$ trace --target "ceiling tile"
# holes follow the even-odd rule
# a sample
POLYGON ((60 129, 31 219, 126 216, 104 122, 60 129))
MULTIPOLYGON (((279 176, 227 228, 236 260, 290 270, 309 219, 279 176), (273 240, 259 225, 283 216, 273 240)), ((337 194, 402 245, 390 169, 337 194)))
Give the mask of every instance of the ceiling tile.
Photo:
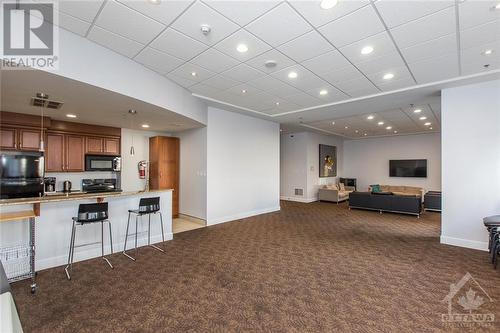
POLYGON ((228 70, 222 73, 225 76, 237 81, 242 82, 247 82, 251 80, 255 79, 259 77, 265 76, 266 74, 255 69, 245 64, 241 64, 228 70))
POLYGON ((134 57, 137 53, 143 49, 145 45, 142 44, 113 33, 99 27, 94 26, 89 33, 87 37, 88 39, 93 41, 118 53, 130 58, 134 57))
POLYGON ((91 24, 87 22, 63 13, 59 11, 59 21, 58 23, 59 27, 63 28, 71 32, 75 33, 79 35, 84 36, 86 35, 91 25, 91 24))
POLYGON ((172 27, 181 32, 208 45, 213 45, 225 38, 240 28, 235 24, 223 16, 201 2, 197 2, 181 15, 172 25, 172 27), (205 24, 210 26, 211 30, 207 35, 203 34, 200 27, 205 24))
POLYGON ((239 82, 235 81, 223 76, 219 75, 210 78, 202 82, 205 85, 207 85, 220 90, 226 90, 234 86, 236 86, 240 84, 239 82))
POLYGON ((330 85, 317 89, 315 89, 307 91, 308 94, 317 98, 321 100, 325 103, 328 103, 349 99, 349 96, 343 93, 334 87, 330 85), (320 92, 322 90, 326 90, 328 94, 321 95, 320 92))
POLYGON ((309 31, 312 29, 308 23, 303 19, 286 3, 281 4, 248 25, 246 29, 269 44, 275 47, 284 43, 309 31))
POLYGON ((468 29, 463 30, 460 32, 461 44, 461 48, 464 49, 493 42, 500 40, 500 20, 496 20, 468 29))
POLYGON ((220 91, 220 89, 215 88, 211 86, 206 85, 202 83, 199 83, 190 87, 189 86, 189 90, 196 94, 209 97, 215 98, 219 95, 220 91))
POLYGON ((415 62, 441 56, 455 52, 457 49, 457 38, 455 33, 447 35, 418 44, 414 45, 410 47, 401 49, 402 54, 407 62, 415 62))
POLYGON ((369 5, 369 1, 365 0, 357 1, 339 1, 336 6, 328 10, 322 9, 320 6, 321 1, 317 0, 303 1, 305 0, 292 0, 288 2, 308 21, 315 27, 318 27, 339 18, 356 10, 364 6, 369 5))
POLYGON ((348 58, 351 62, 355 64, 364 62, 372 59, 381 57, 385 55, 397 52, 397 50, 388 33, 385 31, 380 33, 361 40, 340 48, 340 50, 344 56, 348 58), (361 52, 364 47, 372 47, 373 51, 368 54, 362 54, 361 52))
POLYGON ((194 82, 200 82, 205 80, 215 75, 215 73, 191 63, 185 63, 174 70, 170 74, 174 75, 181 78, 187 79, 194 82), (192 75, 193 72, 197 75, 192 75))
POLYGON ((148 43, 162 31, 165 27, 165 26, 125 6, 114 1, 107 1, 96 21, 95 24, 107 30, 144 44, 148 43))
POLYGON ((245 63, 258 70, 260 70, 266 73, 272 73, 274 72, 290 66, 294 64, 295 62, 280 52, 274 49, 271 50, 252 59, 245 63), (265 66, 266 61, 270 60, 275 61, 277 66, 269 68, 265 66))
POLYGON ((297 94, 301 91, 296 88, 291 86, 273 77, 268 75, 247 82, 251 85, 259 89, 280 97, 297 94))
POLYGON ((208 48, 206 45, 190 37, 178 32, 171 28, 168 28, 149 45, 156 49, 176 57, 184 60, 188 60, 199 54, 208 48))
POLYGON ((456 32, 455 9, 454 7, 449 7, 432 14, 399 26, 390 30, 399 48, 406 48, 420 43, 456 32))
POLYGON ((224 92, 230 93, 243 98, 247 99, 258 94, 262 93, 262 91, 250 85, 246 84, 239 84, 228 89, 224 92))
POLYGON ((459 75, 458 66, 458 57, 457 52, 443 56, 413 63, 409 63, 409 66, 416 79, 418 84, 442 80, 457 76, 459 75))
POLYGON ((372 6, 366 6, 321 27, 319 31, 338 48, 342 47, 349 44, 379 33, 385 30, 383 25, 372 6))
POLYGON ((485 72, 491 70, 498 69, 500 65, 500 56, 498 55, 500 51, 500 40, 495 42, 477 46, 466 49, 461 51, 461 59, 462 75, 467 75, 476 73, 485 72), (493 53, 489 55, 485 55, 483 51, 492 49, 493 53))
POLYGON ((333 84, 338 87, 338 83, 344 81, 348 81, 350 80, 364 78, 363 74, 357 69, 351 65, 350 66, 324 73, 320 77, 333 84))
POLYGON ((315 31, 311 31, 278 47, 278 50, 285 54, 289 57, 298 62, 304 61, 328 52, 334 50, 330 43, 325 40, 320 34, 315 31))
POLYGON ((148 1, 126 0, 117 0, 122 3, 140 12, 145 15, 158 21, 166 25, 170 25, 174 19, 180 15, 192 2, 192 0, 188 1, 163 1, 157 4, 153 4, 148 1))
POLYGON ((216 45, 215 44, 215 48, 224 53, 232 57, 241 61, 245 61, 250 59, 271 49, 271 47, 262 41, 245 30, 241 29, 223 40, 216 45), (247 46, 248 50, 242 53, 237 50, 237 46, 241 44, 245 44, 247 46))
POLYGON ((138 54, 134 59, 138 62, 162 74, 169 72, 183 63, 182 60, 161 52, 149 47, 147 47, 138 54))
MULTIPOLYGON (((58 1, 58 11, 68 14, 74 17, 85 21, 91 23, 94 19, 97 14, 103 3, 103 0, 89 1, 70 1, 66 0, 64 1, 58 1)), ((42 0, 38 0, 38 2, 46 2, 42 0)))
POLYGON ((393 53, 386 54, 383 56, 375 58, 371 58, 363 62, 356 64, 356 67, 360 70, 365 74, 369 74, 374 73, 385 71, 386 72, 390 72, 392 68, 397 68, 405 66, 405 64, 402 59, 398 52, 394 51, 393 53))
POLYGON ((181 86, 187 88, 196 84, 198 82, 184 78, 176 76, 170 73, 166 75, 167 78, 181 86))
POLYGON ((310 70, 316 74, 321 76, 321 74, 327 72, 341 68, 351 66, 351 63, 341 54, 336 50, 332 51, 305 61, 300 64, 302 65, 310 70))
POLYGON ((213 8, 226 17, 227 17, 241 26, 243 26, 249 23, 253 20, 266 12, 278 4, 280 1, 271 0, 261 1, 237 1, 231 0, 227 1, 215 0, 203 0, 207 5, 213 8))
POLYGON ((304 108, 315 106, 325 103, 325 102, 308 94, 303 92, 299 92, 299 93, 292 95, 284 97, 285 100, 292 103, 304 108))
POLYGON ((286 83, 304 91, 307 90, 319 88, 327 84, 324 80, 320 78, 305 68, 299 65, 294 65, 279 71, 270 75, 286 83), (289 78, 288 75, 291 72, 295 72, 298 76, 294 79, 289 78))
POLYGON ((338 82, 336 83, 336 87, 348 94, 352 97, 356 97, 364 95, 377 93, 380 92, 369 80, 362 76, 354 79, 338 82))
POLYGON ((217 73, 219 73, 237 65, 240 62, 212 48, 210 48, 195 58, 190 62, 192 62, 200 66, 208 69, 217 73))
POLYGON ((451 0, 425 1, 405 1, 383 0, 378 0, 375 4, 382 18, 388 27, 391 28, 433 13, 448 7, 454 6, 455 1, 451 0))
POLYGON ((480 1, 468 0, 470 1, 460 2, 458 7, 459 13, 460 30, 469 28, 492 21, 496 20, 500 20, 500 10, 493 10, 494 6, 498 4, 498 0, 496 1, 480 1))

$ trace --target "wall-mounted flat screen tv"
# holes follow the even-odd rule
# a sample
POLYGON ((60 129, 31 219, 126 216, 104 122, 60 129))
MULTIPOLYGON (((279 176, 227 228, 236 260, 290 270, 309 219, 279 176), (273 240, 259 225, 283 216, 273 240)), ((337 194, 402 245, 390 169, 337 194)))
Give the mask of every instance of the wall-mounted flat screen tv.
POLYGON ((414 159, 412 160, 390 160, 390 177, 416 177, 427 178, 427 159, 414 159))

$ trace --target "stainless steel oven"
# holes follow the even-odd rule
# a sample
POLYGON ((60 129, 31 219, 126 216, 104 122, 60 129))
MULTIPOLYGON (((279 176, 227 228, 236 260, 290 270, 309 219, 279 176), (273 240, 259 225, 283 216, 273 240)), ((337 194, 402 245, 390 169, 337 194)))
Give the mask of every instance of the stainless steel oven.
POLYGON ((113 156, 91 155, 85 155, 85 171, 121 171, 121 157, 117 156, 113 156))

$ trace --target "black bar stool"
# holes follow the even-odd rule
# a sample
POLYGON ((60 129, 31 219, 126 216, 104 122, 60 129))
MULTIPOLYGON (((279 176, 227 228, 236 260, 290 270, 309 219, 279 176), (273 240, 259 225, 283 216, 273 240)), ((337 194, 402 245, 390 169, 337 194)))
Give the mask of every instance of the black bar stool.
POLYGON ((114 268, 108 259, 104 255, 103 226, 103 222, 108 222, 109 228, 109 236, 110 240, 111 254, 113 253, 113 248, 111 227, 111 223, 108 219, 108 203, 97 203, 93 204, 79 204, 78 216, 72 218, 73 222, 70 244, 70 249, 68 257, 68 263, 65 270, 68 280, 71 279, 68 269, 72 268, 75 244, 76 232, 76 226, 101 222, 101 247, 102 253, 101 257, 106 261, 111 268, 114 268))
POLYGON ((500 214, 495 216, 486 217, 482 220, 489 233, 489 241, 488 248, 491 255, 491 261, 495 269, 497 268, 497 261, 498 255, 500 251, 500 214))
POLYGON ((155 245, 150 244, 150 236, 151 218, 151 214, 159 214, 161 227, 162 239, 163 243, 165 241, 164 236, 163 223, 162 219, 162 215, 160 211, 160 197, 152 197, 150 198, 141 198, 139 202, 139 209, 135 210, 129 210, 129 212, 126 231, 126 235, 123 253, 124 255, 134 261, 137 260, 129 255, 126 251, 130 218, 131 218, 131 214, 135 214, 135 253, 137 253, 138 218, 148 214, 148 245, 162 252, 166 252, 160 248, 155 245))

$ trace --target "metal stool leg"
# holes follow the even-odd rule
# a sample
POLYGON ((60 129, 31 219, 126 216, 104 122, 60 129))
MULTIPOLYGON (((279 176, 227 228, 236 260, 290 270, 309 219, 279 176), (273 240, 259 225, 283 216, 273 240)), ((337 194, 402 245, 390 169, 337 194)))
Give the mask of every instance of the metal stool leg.
POLYGON ((136 261, 136 259, 131 256, 127 253, 126 252, 127 241, 128 237, 129 225, 131 213, 129 212, 127 224, 126 233, 125 243, 123 253, 125 256, 134 261, 136 261))
MULTIPOLYGON (((154 245, 149 245, 149 231, 148 234, 148 245, 152 247, 157 250, 162 252, 165 253, 165 250, 153 244, 154 245)), ((162 220, 161 212, 160 214, 160 218, 162 233, 162 239, 164 243, 163 223, 162 220)), ((151 214, 149 214, 149 220, 150 222, 150 218, 151 214)))
POLYGON ((114 268, 110 262, 105 256, 104 258, 104 252, 103 229, 103 221, 101 221, 101 242, 102 256, 101 256, 103 260, 105 260, 110 267, 113 268, 114 268))
POLYGON ((113 254, 113 247, 112 234, 111 223, 108 219, 109 232, 110 242, 111 254, 113 254))
POLYGON ((71 266, 72 268, 73 258, 74 248, 75 230, 76 226, 75 225, 75 221, 73 221, 72 227, 72 231, 71 235, 69 252, 68 257, 68 262, 66 267, 65 268, 65 272, 68 279, 69 281, 71 278, 68 270, 71 266))
POLYGON ((137 255, 137 242, 138 226, 138 215, 136 215, 135 222, 136 222, 135 235, 135 252, 137 255))

